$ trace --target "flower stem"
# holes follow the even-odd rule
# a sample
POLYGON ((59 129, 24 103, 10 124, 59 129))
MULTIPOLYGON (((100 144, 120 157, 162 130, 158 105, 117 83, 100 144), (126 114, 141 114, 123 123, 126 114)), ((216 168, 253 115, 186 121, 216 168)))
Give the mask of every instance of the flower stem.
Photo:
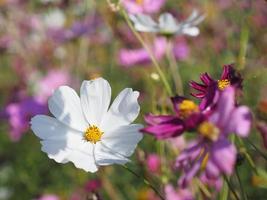
POLYGON ((243 200, 247 200, 247 196, 244 190, 242 182, 239 174, 238 167, 236 167, 236 173, 237 179, 239 183, 239 185, 241 189, 242 198, 243 200))
POLYGON ((135 36, 139 41, 145 49, 149 55, 151 60, 155 67, 157 72, 159 75, 166 90, 168 94, 168 95, 172 95, 171 87, 170 86, 168 82, 166 77, 165 76, 158 63, 154 55, 148 46, 137 31, 136 31, 131 22, 128 15, 123 8, 122 10, 121 8, 122 12, 122 13, 127 23, 131 30, 134 34, 135 36))
POLYGON ((224 179, 226 182, 228 186, 228 187, 231 191, 235 197, 236 200, 239 200, 239 198, 232 185, 230 181, 230 179, 229 181, 226 175, 224 175, 224 179))
POLYGON ((131 169, 126 166, 127 165, 122 165, 123 167, 124 168, 128 171, 134 175, 138 178, 142 179, 144 184, 151 188, 160 198, 160 199, 165 200, 165 199, 155 187, 144 177, 141 176, 131 169))
POLYGON ((174 55, 173 52, 173 41, 170 39, 168 39, 168 44, 167 51, 166 55, 170 65, 171 74, 172 74, 175 87, 178 92, 178 94, 182 96, 184 94, 183 91, 182 79, 180 74, 179 72, 179 68, 174 55))
POLYGON ((267 155, 266 155, 255 145, 248 139, 247 138, 247 142, 253 147, 255 151, 257 151, 260 155, 261 156, 267 161, 267 155))

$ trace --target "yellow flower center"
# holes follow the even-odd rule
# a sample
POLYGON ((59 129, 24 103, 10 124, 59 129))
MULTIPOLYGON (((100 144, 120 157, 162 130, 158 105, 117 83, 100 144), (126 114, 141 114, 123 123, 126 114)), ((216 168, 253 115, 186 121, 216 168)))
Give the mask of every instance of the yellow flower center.
POLYGON ((186 118, 191 115, 191 114, 199 111, 199 109, 198 105, 196 105, 193 101, 187 100, 183 100, 179 106, 179 109, 180 115, 182 118, 186 118))
POLYGON ((140 5, 144 4, 143 3, 143 0, 136 0, 136 3, 140 5))
POLYGON ((84 139, 89 142, 96 144, 96 142, 100 141, 103 134, 103 132, 101 132, 101 131, 97 126, 93 125, 91 126, 89 126, 86 130, 84 134, 84 139))
POLYGON ((218 80, 218 88, 221 90, 223 90, 229 86, 230 86, 230 81, 227 79, 221 79, 223 80, 218 80))
POLYGON ((207 138, 212 141, 216 141, 218 139, 220 131, 218 127, 217 127, 212 123, 208 122, 204 122, 200 124, 198 128, 198 132, 203 136, 206 138, 207 138))

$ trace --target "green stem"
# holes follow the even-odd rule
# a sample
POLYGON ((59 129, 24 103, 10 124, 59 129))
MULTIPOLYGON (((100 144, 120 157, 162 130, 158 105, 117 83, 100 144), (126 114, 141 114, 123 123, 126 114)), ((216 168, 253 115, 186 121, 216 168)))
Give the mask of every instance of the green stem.
POLYGON ((135 29, 132 24, 127 13, 122 8, 122 13, 128 25, 134 34, 135 36, 139 41, 145 49, 149 55, 152 62, 155 67, 157 72, 159 75, 166 90, 169 96, 170 95, 171 97, 172 93, 171 88, 167 80, 156 59, 154 55, 148 46, 144 41, 140 35, 135 29))
POLYGON ((176 61, 175 57, 173 53, 173 44, 171 39, 168 39, 168 44, 167 51, 166 55, 170 65, 170 69, 173 77, 173 82, 174 80, 176 90, 177 90, 179 95, 183 95, 184 94, 183 91, 182 79, 180 74, 179 72, 179 68, 176 61))
POLYGON ((230 179, 229 181, 226 175, 224 175, 224 179, 226 182, 228 186, 228 187, 231 191, 235 197, 236 200, 239 200, 239 198, 232 185, 230 181, 230 179))
POLYGON ((262 152, 261 151, 261 150, 248 139, 247 138, 247 142, 255 149, 253 150, 256 150, 260 155, 261 156, 266 160, 267 160, 267 155, 266 155, 262 152))
POLYGON ((238 167, 236 167, 236 173, 237 179, 239 183, 239 185, 241 189, 242 199, 247 200, 247 196, 244 190, 242 182, 239 174, 238 167))
POLYGON ((122 165, 124 169, 125 169, 134 175, 138 178, 143 180, 143 183, 152 189, 160 198, 160 199, 165 200, 165 199, 155 187, 144 177, 141 176, 134 171, 129 168, 125 165, 122 165))

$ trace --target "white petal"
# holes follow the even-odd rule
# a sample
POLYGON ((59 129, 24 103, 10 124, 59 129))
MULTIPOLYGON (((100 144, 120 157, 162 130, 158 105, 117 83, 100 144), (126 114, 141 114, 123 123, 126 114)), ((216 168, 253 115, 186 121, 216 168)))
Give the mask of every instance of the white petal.
POLYGON ((140 107, 137 100, 140 92, 134 91, 130 88, 127 88, 120 92, 120 93, 116 98, 112 104, 108 112, 104 117, 100 127, 104 132, 109 132, 116 128, 120 126, 127 125, 128 125, 135 120, 139 113, 140 107))
POLYGON ((196 27, 187 27, 189 28, 185 28, 182 30, 184 34, 186 34, 190 36, 197 36, 199 33, 199 29, 196 27))
POLYGON ((132 155, 136 147, 138 142, 142 139, 143 135, 143 134, 139 132, 139 130, 144 127, 140 124, 131 124, 133 125, 122 126, 116 129, 111 132, 104 133, 103 137, 102 138, 102 143, 110 149, 114 150, 113 151, 126 157, 128 157, 132 155))
POLYGON ((92 125, 99 125, 101 122, 103 116, 107 111, 110 103, 111 95, 111 89, 109 84, 105 79, 101 78, 99 78, 89 81, 83 81, 80 91, 81 99, 81 101, 83 112, 88 122, 92 125))
POLYGON ((42 151, 48 154, 48 157, 55 160, 57 162, 62 163, 66 163, 70 161, 74 163, 74 165, 78 168, 84 169, 85 171, 96 172, 97 168, 93 154, 93 145, 90 143, 83 140, 83 133, 67 126, 54 118, 42 115, 38 115, 31 119, 31 127, 33 131, 38 137, 42 139, 41 143, 42 145, 42 151))
POLYGON ((150 16, 142 14, 138 14, 136 15, 130 15, 130 18, 133 23, 136 30, 142 32, 157 32, 158 30, 158 25, 150 16))
POLYGON ((72 143, 70 144, 76 145, 75 142, 82 140, 82 137, 83 133, 69 127, 58 120, 52 117, 47 116, 43 115, 37 115, 31 119, 31 128, 36 136, 43 140, 59 140, 64 141, 67 146, 67 142, 72 141, 72 143))
POLYGON ((96 164, 100 166, 100 165, 104 165, 119 164, 124 164, 130 161, 128 158, 116 152, 108 147, 100 141, 96 143, 95 148, 94 154, 95 156, 96 164))
POLYGON ((94 148, 92 144, 87 142, 85 143, 87 144, 82 145, 79 150, 72 151, 68 157, 68 159, 72 162, 73 162, 76 167, 84 170, 88 172, 96 172, 98 169, 97 164, 96 166, 95 159, 93 153, 94 150, 92 149, 94 148))
POLYGON ((48 102, 49 109, 52 114, 59 120, 65 124, 69 126, 78 130, 83 131, 87 128, 87 124, 83 115, 81 107, 80 99, 76 93, 73 89, 67 86, 62 86, 57 89, 49 99, 48 102))
POLYGON ((169 13, 164 13, 160 15, 159 20, 159 26, 161 30, 161 32, 171 33, 175 33, 178 29, 179 28, 176 22, 176 21, 173 16, 169 13))

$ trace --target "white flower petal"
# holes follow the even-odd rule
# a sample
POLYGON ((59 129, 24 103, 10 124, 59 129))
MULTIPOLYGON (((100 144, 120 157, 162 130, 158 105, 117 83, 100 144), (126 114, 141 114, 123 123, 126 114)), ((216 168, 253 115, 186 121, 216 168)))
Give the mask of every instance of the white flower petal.
POLYGON ((65 145, 67 145, 67 140, 71 140, 71 144, 76 146, 75 142, 82 140, 82 132, 76 130, 69 127, 58 120, 52 117, 47 116, 43 115, 37 115, 31 119, 31 128, 36 136, 43 140, 58 140, 65 141, 65 145))
POLYGON ((176 22, 176 21, 173 16, 169 13, 164 13, 160 15, 159 19, 159 23, 160 31, 166 33, 172 34, 176 32, 179 28, 176 22))
POLYGON ((185 28, 181 31, 183 31, 183 35, 184 34, 192 36, 197 36, 199 33, 199 29, 196 27, 187 27, 189 28, 185 28))
POLYGON ((82 132, 77 131, 74 129, 72 129, 54 118, 43 115, 38 115, 31 119, 31 127, 33 131, 37 136, 44 141, 41 141, 42 147, 42 151, 48 154, 48 157, 55 160, 57 162, 62 163, 66 163, 70 161, 74 163, 74 165, 78 168, 84 169, 86 171, 95 172, 97 169, 93 155, 93 145, 90 143, 83 140, 82 132))
POLYGON ((95 159, 93 153, 93 148, 94 148, 92 144, 88 142, 85 143, 87 144, 82 145, 78 151, 76 150, 72 151, 68 157, 68 159, 72 162, 73 162, 76 167, 84 170, 88 172, 96 172, 98 169, 97 164, 96 166, 95 159))
POLYGON ((116 152, 108 147, 100 141, 101 142, 96 143, 95 148, 94 154, 95 156, 96 164, 99 166, 103 165, 102 166, 114 164, 124 164, 130 161, 128 158, 116 152))
POLYGON ((130 18, 133 23, 136 30, 142 32, 157 32, 158 30, 158 26, 156 22, 149 16, 144 14, 139 14, 135 15, 130 15, 130 18))
POLYGON ((127 88, 120 92, 120 93, 116 98, 112 104, 110 108, 104 117, 102 122, 100 126, 101 130, 105 132, 109 132, 114 129, 120 126, 127 125, 128 125, 135 120, 139 113, 140 107, 137 100, 140 92, 134 91, 130 88, 127 88))
POLYGON ((133 125, 122 126, 116 129, 111 132, 104 133, 103 137, 102 138, 102 143, 110 149, 114 150, 113 151, 126 157, 128 157, 132 155, 138 143, 142 138, 143 134, 139 132, 139 130, 144 127, 140 124, 131 124, 133 125))
POLYGON ((85 116, 88 122, 92 125, 99 125, 101 122, 103 116, 107 111, 110 103, 111 95, 111 89, 109 84, 105 79, 101 78, 99 78, 89 81, 83 81, 80 91, 82 108, 85 116))
POLYGON ((88 126, 83 115, 81 107, 80 99, 76 93, 73 89, 67 86, 62 86, 57 89, 49 99, 48 102, 49 109, 52 114, 59 120, 70 127, 82 131, 84 131, 87 127, 88 126))

